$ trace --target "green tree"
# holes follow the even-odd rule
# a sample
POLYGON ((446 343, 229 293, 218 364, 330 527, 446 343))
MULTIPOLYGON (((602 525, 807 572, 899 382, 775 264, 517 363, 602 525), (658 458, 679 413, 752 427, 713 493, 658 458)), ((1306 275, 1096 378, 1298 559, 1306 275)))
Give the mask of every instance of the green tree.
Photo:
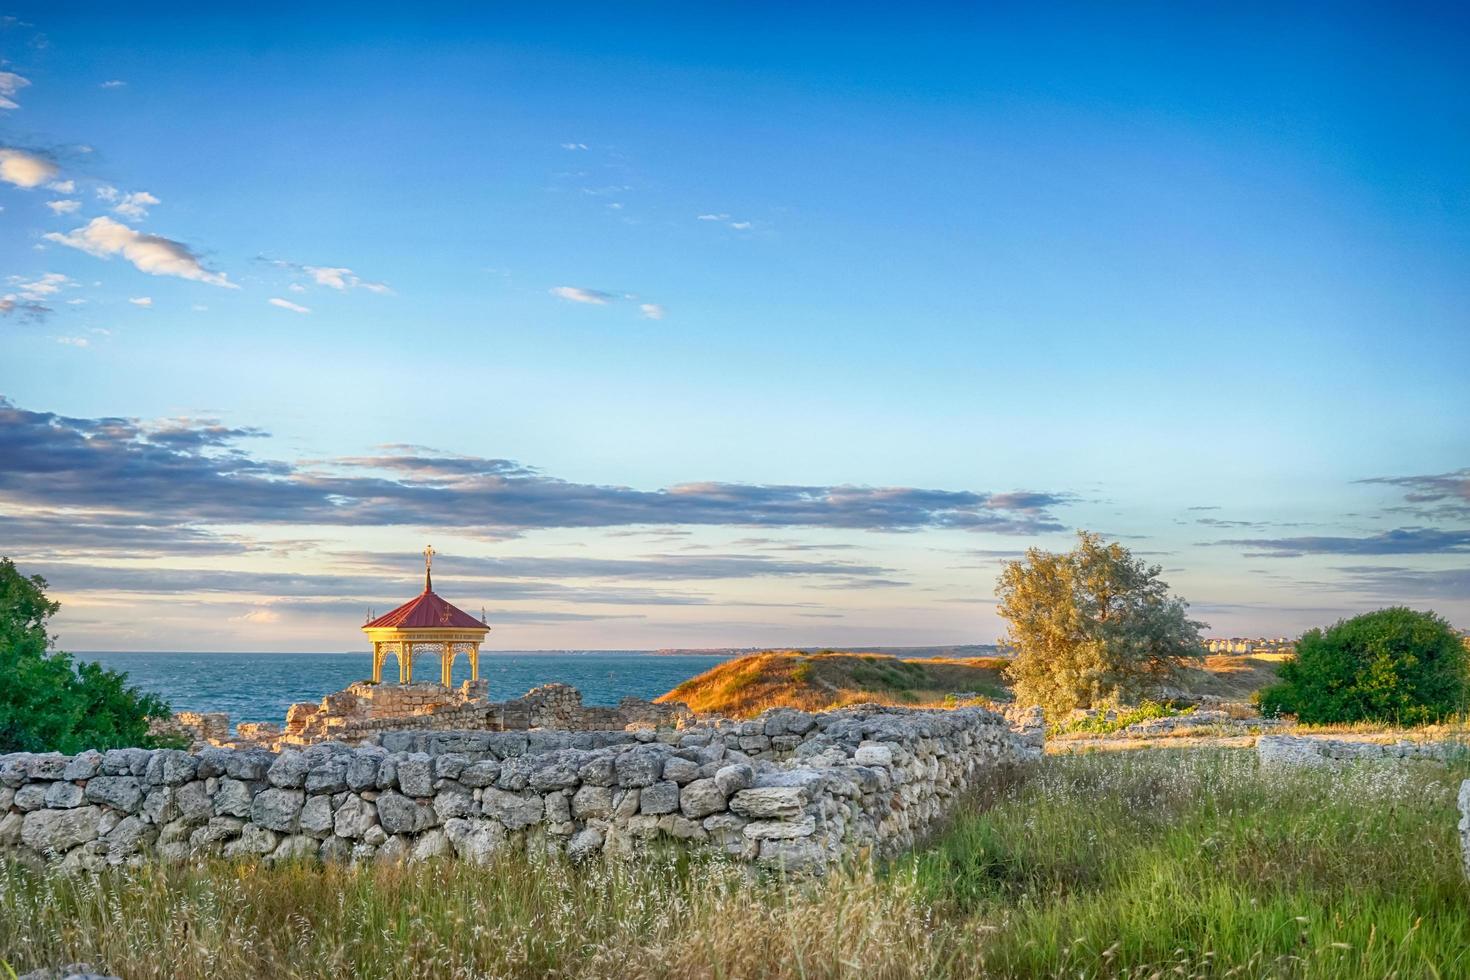
POLYGON ((1280 665, 1280 682, 1260 692, 1263 712, 1295 715, 1299 721, 1314 724, 1372 720, 1410 724, 1431 723, 1467 709, 1467 651, 1461 638, 1446 620, 1434 614, 1396 606, 1344 620, 1327 629, 1311 629, 1297 641, 1295 656, 1280 665))
POLYGON ((169 717, 171 708, 161 698, 127 685, 126 675, 92 663, 75 663, 69 654, 52 649, 52 639, 47 632, 47 621, 59 610, 59 603, 46 598, 46 581, 39 576, 24 577, 9 558, 0 558, 0 752, 53 750, 72 753, 89 748, 101 749, 152 744, 148 733, 149 719, 169 717))
POLYGON ((1136 698, 1171 679, 1184 664, 1205 654, 1199 632, 1204 624, 1188 619, 1186 602, 1170 594, 1159 567, 1146 565, 1118 543, 1105 544, 1097 534, 1079 531, 1077 548, 1062 554, 1029 549, 1025 559, 1007 564, 998 582, 999 612, 1009 625, 1005 641, 1015 652, 1008 670, 1019 703, 1040 705, 1051 713, 1136 698))

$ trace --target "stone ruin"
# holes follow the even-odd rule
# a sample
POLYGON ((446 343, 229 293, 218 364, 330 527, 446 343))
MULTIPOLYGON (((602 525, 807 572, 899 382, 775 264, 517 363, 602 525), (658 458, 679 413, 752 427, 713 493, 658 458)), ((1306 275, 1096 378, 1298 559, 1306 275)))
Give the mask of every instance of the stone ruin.
MULTIPOLYGON (((1036 725, 1014 730, 1002 716, 980 707, 937 710, 863 706, 819 714, 777 708, 753 720, 600 730, 481 728, 457 731, 408 728, 365 735, 356 746, 334 740, 273 751, 262 748, 140 749, 0 756, 0 854, 28 863, 83 869, 210 856, 362 862, 452 858, 482 862, 504 849, 553 850, 579 861, 601 853, 631 856, 659 838, 768 867, 819 871, 837 861, 900 852, 944 818, 965 794, 1008 768, 1032 763, 1042 755, 1042 734, 1036 725)), ((565 691, 521 698, 527 719, 554 717, 582 724, 625 708, 587 709, 565 691)))
POLYGON ((694 716, 682 703, 661 704, 626 696, 615 706, 584 705, 578 689, 558 682, 541 686, 516 699, 499 702, 489 700, 486 680, 469 680, 454 688, 435 683, 384 684, 361 680, 316 702, 299 702, 288 707, 284 726, 265 722, 241 722, 231 736, 228 714, 181 712, 157 730, 183 733, 198 749, 205 746, 262 747, 276 750, 332 740, 358 746, 390 731, 428 731, 449 729, 503 731, 552 728, 570 731, 615 730, 631 726, 673 726, 688 723, 694 716))

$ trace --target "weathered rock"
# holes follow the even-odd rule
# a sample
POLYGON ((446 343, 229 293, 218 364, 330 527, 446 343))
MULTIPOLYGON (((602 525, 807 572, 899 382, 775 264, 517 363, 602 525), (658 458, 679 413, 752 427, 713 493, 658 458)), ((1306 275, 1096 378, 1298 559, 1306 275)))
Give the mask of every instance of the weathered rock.
POLYGON ((399 788, 404 795, 416 797, 429 797, 433 795, 433 759, 425 753, 414 753, 397 761, 397 779, 399 788))
POLYGON ((95 750, 87 750, 71 758, 64 768, 60 778, 68 781, 85 780, 99 774, 101 770, 102 758, 102 753, 95 750))
POLYGON ((90 802, 104 804, 128 813, 135 812, 141 803, 143 796, 143 792, 138 778, 130 776, 97 776, 88 781, 85 791, 85 797, 90 802))
POLYGON ((615 761, 615 772, 617 785, 624 788, 638 788, 650 786, 659 779, 662 769, 662 760, 658 755, 642 750, 636 750, 619 754, 615 761))
POLYGON ((483 760, 472 763, 459 774, 458 781, 465 786, 475 788, 487 787, 495 784, 501 774, 501 765, 499 761, 493 760, 483 760))
POLYGON ((444 833, 459 857, 477 864, 487 863, 506 843, 507 835, 505 827, 498 820, 453 818, 445 822, 444 833))
POLYGON ((601 785, 583 785, 573 795, 570 802, 572 815, 578 819, 583 819, 608 816, 612 809, 612 791, 609 787, 601 785))
POLYGON ((148 783, 155 785, 177 786, 194 779, 198 769, 198 762, 190 753, 180 750, 163 749, 155 751, 149 760, 146 772, 146 779, 148 783))
POLYGON ((58 781, 50 784, 45 792, 43 800, 44 806, 61 809, 77 807, 83 802, 84 792, 82 786, 72 782, 58 781))
POLYGON ((645 814, 660 815, 672 812, 679 808, 680 792, 678 784, 671 781, 659 781, 641 789, 640 812, 645 814))
POLYGON ((684 816, 693 819, 700 819, 716 812, 725 810, 727 805, 727 797, 713 778, 696 779, 684 786, 680 793, 679 807, 684 816))
POLYGON ((581 861, 593 856, 602 850, 605 838, 601 831, 595 828, 586 828, 573 835, 567 845, 567 853, 570 858, 576 861, 581 861))
POLYGON ((760 787, 737 791, 729 800, 729 809, 739 815, 758 820, 775 819, 798 816, 805 806, 806 798, 804 791, 798 787, 760 787))
POLYGON ((680 785, 686 784, 698 777, 699 764, 691 760, 674 756, 672 756, 664 762, 662 774, 664 779, 680 785))
POLYGON ((306 755, 302 752, 287 748, 276 758, 267 771, 266 777, 273 787, 288 789, 300 788, 304 787, 310 766, 306 755))
POLYGON ((299 829, 302 834, 318 839, 328 837, 334 830, 334 815, 331 797, 326 795, 308 796, 302 807, 299 817, 299 829))
POLYGON ((350 794, 334 814, 334 831, 340 837, 358 839, 371 827, 377 825, 378 818, 376 806, 364 800, 356 794, 350 794))
POLYGON ((217 814, 226 816, 243 817, 249 816, 253 799, 260 787, 260 783, 248 782, 226 777, 220 779, 214 799, 214 809, 217 814))
POLYGON ((376 804, 379 822, 388 834, 403 834, 418 833, 437 824, 437 817, 431 805, 410 798, 394 791, 386 791, 378 797, 376 804))
POLYGON ((755 775, 753 768, 749 764, 737 763, 722 767, 716 771, 713 777, 720 791, 727 797, 754 785, 755 775))
POLYGON ((298 819, 303 807, 305 793, 299 789, 288 789, 272 786, 256 794, 251 806, 250 817, 254 824, 267 829, 287 833, 294 833, 298 825, 298 819))
POLYGON ((815 819, 808 815, 795 820, 751 821, 743 829, 744 836, 750 839, 791 839, 811 836, 815 829, 815 819))
POLYGON ((40 852, 61 852, 98 837, 102 810, 97 805, 57 810, 41 809, 25 814, 21 828, 20 839, 28 847, 40 852))
POLYGON ((497 819, 511 830, 519 830, 541 821, 544 814, 544 803, 541 797, 533 793, 512 793, 494 787, 485 789, 482 799, 482 810, 485 815, 497 819))

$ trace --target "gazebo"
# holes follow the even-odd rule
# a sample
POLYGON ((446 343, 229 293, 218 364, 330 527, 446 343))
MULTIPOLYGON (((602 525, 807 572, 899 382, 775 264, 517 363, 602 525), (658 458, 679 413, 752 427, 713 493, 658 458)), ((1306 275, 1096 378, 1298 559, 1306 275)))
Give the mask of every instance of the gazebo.
POLYGON ((469 657, 472 680, 478 680, 478 662, 479 648, 490 629, 483 618, 477 619, 438 596, 432 589, 431 566, 434 550, 429 546, 425 550, 425 590, 415 598, 380 617, 370 619, 362 628, 373 644, 373 683, 381 683, 383 663, 390 654, 398 660, 400 684, 412 683, 414 653, 432 652, 439 656, 441 665, 441 684, 451 687, 452 668, 455 657, 462 653, 469 657))

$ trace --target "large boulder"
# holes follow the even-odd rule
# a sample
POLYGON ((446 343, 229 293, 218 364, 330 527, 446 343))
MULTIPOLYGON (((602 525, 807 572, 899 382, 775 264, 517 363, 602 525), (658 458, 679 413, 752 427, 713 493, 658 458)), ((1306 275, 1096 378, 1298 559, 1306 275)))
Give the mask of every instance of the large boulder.
POLYGON ((273 786, 259 792, 252 802, 250 816, 253 823, 266 829, 294 834, 298 825, 298 819, 303 807, 305 793, 299 789, 289 789, 273 786))

